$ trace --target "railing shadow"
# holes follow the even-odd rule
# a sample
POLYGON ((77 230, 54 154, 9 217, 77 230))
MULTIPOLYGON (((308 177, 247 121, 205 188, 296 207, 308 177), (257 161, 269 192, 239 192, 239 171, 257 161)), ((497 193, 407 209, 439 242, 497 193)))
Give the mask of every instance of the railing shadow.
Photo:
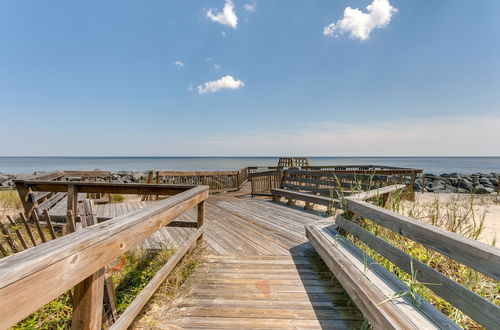
POLYGON ((355 328, 360 329, 363 323, 363 317, 354 303, 317 253, 312 246, 310 242, 305 242, 290 249, 293 260, 309 301, 321 328, 326 329, 336 328, 351 329, 355 328))

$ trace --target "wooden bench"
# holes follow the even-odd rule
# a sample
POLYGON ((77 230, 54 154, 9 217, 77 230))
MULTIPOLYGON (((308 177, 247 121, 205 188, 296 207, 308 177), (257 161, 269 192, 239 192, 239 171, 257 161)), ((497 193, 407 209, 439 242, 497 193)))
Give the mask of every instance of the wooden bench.
POLYGON ((306 202, 304 209, 313 209, 312 203, 329 207, 327 213, 332 214, 332 209, 340 207, 340 201, 343 197, 351 195, 360 191, 384 187, 391 183, 390 177, 386 175, 368 174, 361 174, 337 173, 333 171, 318 171, 306 170, 288 169, 283 171, 283 175, 280 188, 271 190, 273 198, 276 201, 283 197, 288 199, 288 204, 293 205, 297 199, 306 202))
POLYGON ((293 205, 297 199, 305 202, 304 208, 308 210, 314 209, 312 204, 327 206, 327 214, 333 214, 333 209, 340 207, 342 198, 352 195, 364 190, 372 189, 376 192, 376 196, 387 198, 388 194, 395 191, 406 188, 406 185, 394 185, 388 186, 391 182, 390 177, 386 175, 366 174, 355 174, 337 173, 329 171, 313 171, 291 170, 285 170, 283 173, 281 188, 273 189, 271 191, 274 200, 278 201, 282 198, 288 199, 288 205, 293 205))
MULTIPOLYGON (((406 328, 410 329, 457 328, 456 324, 426 301, 417 295, 412 299, 414 291, 352 243, 344 234, 349 233, 411 276, 413 281, 425 286, 486 328, 497 328, 500 323, 500 308, 432 268, 403 252, 350 220, 345 216, 340 215, 335 218, 329 218, 325 221, 306 226, 306 235, 318 253, 358 307, 375 328, 386 329, 395 329, 406 328)), ((347 210, 351 213, 370 220, 478 271, 496 280, 500 280, 500 249, 464 237, 398 214, 368 203, 364 200, 373 194, 368 192, 363 196, 347 197, 347 210)))

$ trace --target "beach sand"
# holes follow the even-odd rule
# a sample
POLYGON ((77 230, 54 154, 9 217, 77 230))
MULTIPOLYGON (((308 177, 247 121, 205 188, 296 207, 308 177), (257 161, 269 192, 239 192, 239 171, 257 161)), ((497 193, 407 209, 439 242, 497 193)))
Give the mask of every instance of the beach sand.
MULTIPOLYGON (((478 239, 487 244, 493 244, 491 242, 500 240, 500 197, 497 193, 492 195, 473 195, 474 199, 474 209, 478 215, 484 214, 484 230, 478 239)), ((460 194, 446 194, 424 193, 417 193, 415 202, 417 206, 427 208, 434 203, 435 199, 438 199, 440 203, 448 203, 457 202, 465 206, 470 202, 470 195, 460 194)), ((500 247, 500 242, 495 245, 500 247)))

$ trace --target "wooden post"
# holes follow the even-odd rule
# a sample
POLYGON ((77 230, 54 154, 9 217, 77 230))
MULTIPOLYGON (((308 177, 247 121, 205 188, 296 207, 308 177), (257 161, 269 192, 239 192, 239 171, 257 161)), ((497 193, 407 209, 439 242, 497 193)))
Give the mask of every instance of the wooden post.
POLYGON ((73 298, 73 306, 72 329, 85 329, 100 330, 101 328, 103 306, 104 284, 104 268, 102 268, 75 286, 73 298))
MULTIPOLYGON (((199 228, 203 225, 204 221, 205 213, 205 201, 203 201, 198 204, 197 217, 197 228, 199 228)), ((203 234, 199 237, 198 241, 201 242, 203 239, 203 234)))
MULTIPOLYGON (((104 282, 105 268, 103 267, 93 274, 75 286, 73 297, 73 306, 72 329, 100 330, 101 328, 103 312, 104 282)), ((84 204, 85 213, 81 218, 81 223, 83 228, 93 225, 97 223, 96 219, 93 213, 91 201, 86 200, 84 204)))
POLYGON ((68 228, 70 232, 74 232, 76 229, 77 206, 77 202, 78 194, 77 189, 74 184, 69 184, 68 186, 67 199, 67 223, 69 227, 70 228, 68 228))
POLYGON ((47 222, 47 224, 49 228, 50 234, 52 239, 56 239, 57 238, 55 232, 51 219, 51 218, 47 209, 45 210, 44 211, 44 215, 47 222))
POLYGON ((35 204, 30 200, 29 195, 30 190, 24 183, 20 182, 15 182, 15 185, 17 190, 26 215, 27 219, 31 219, 31 218, 35 204))

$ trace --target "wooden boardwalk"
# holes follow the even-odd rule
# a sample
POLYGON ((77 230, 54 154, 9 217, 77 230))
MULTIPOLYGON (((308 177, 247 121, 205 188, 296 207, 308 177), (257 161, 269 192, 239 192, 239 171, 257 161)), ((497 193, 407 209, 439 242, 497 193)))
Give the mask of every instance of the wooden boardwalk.
MULTIPOLYGON (((245 199, 210 197, 206 206, 206 216, 207 230, 205 234, 206 261, 195 273, 187 291, 169 307, 166 319, 162 321, 161 328, 257 328, 261 329, 272 328, 312 328, 359 329, 364 319, 343 289, 319 258, 305 236, 304 225, 322 219, 322 217, 268 201, 245 199)), ((170 228, 166 227, 142 244, 153 249, 158 244, 168 247, 177 247, 195 229, 187 228, 170 228)), ((193 209, 180 219, 192 221, 197 216, 193 209)))
MULTIPOLYGON (((319 257, 305 235, 305 225, 317 222, 322 216, 269 201, 243 197, 250 190, 247 184, 240 192, 213 195, 206 201, 205 216, 206 230, 204 236, 206 261, 192 276, 182 295, 171 304, 165 307, 165 318, 161 320, 160 328, 257 328, 261 329, 312 328, 359 329, 363 323, 364 318, 341 286, 319 257)), ((142 249, 178 248, 195 232, 196 228, 182 227, 164 227, 139 244, 142 249)), ((156 202, 142 202, 96 205, 94 210, 98 219, 103 220, 126 214, 156 202)), ((64 218, 66 201, 62 200, 50 213, 55 218, 64 218)), ((177 221, 197 221, 197 210, 193 208, 182 215, 177 221)))

